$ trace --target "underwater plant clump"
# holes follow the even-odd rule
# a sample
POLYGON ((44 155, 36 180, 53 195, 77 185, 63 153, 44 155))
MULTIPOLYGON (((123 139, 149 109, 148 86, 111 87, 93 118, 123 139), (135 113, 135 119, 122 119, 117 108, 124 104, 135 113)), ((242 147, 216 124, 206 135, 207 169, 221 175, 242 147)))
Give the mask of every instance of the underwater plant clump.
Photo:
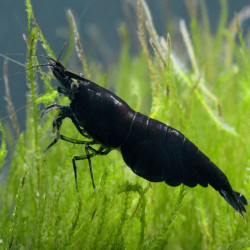
MULTIPOLYGON (((96 157, 92 159, 93 171, 96 187, 94 192, 88 170, 88 160, 78 164, 78 193, 75 187, 72 166, 72 156, 82 154, 83 146, 60 141, 49 150, 43 153, 52 138, 50 134, 54 112, 49 112, 43 119, 39 119, 39 104, 50 105, 59 96, 51 86, 51 76, 38 69, 39 75, 44 81, 46 92, 42 97, 37 95, 37 69, 32 67, 39 64, 35 55, 37 43, 41 43, 49 57, 56 58, 35 19, 30 0, 26 0, 28 19, 27 54, 27 83, 31 89, 28 98, 26 130, 19 135, 16 144, 16 152, 12 155, 6 183, 1 183, 0 194, 0 248, 7 249, 33 248, 38 249, 160 249, 242 248, 250 247, 248 224, 223 201, 219 195, 215 196, 213 188, 205 189, 199 186, 190 190, 183 185, 178 188, 169 187, 162 183, 153 184, 133 174, 123 161, 120 154, 113 151, 105 157, 96 157)), ((180 28, 191 64, 191 69, 181 67, 172 52, 174 45, 168 34, 165 39, 159 37, 154 27, 150 12, 144 0, 138 0, 138 35, 142 50, 139 55, 132 57, 129 52, 129 45, 128 33, 125 26, 121 26, 120 32, 123 44, 119 63, 110 70, 109 77, 114 83, 115 92, 135 109, 180 130, 199 146, 226 173, 233 187, 248 197, 249 191, 249 134, 246 129, 249 119, 247 113, 250 107, 249 74, 250 57, 240 29, 239 20, 235 18, 236 28, 228 29, 225 21, 226 11, 225 1, 221 1, 222 13, 216 34, 212 34, 204 24, 206 30, 199 26, 196 17, 191 17, 191 34, 188 33, 185 23, 181 20, 180 28), (239 41, 234 40, 236 31, 239 41), (152 101, 146 106, 146 100, 152 101)), ((101 72, 92 67, 93 72, 89 69, 81 49, 77 28, 72 13, 68 12, 71 28, 74 35, 78 53, 83 63, 86 77, 92 75, 94 81, 106 87, 106 79, 101 72)), ((84 139, 70 120, 64 120, 60 132, 75 140, 84 139)), ((0 161, 3 166, 6 155, 6 131, 1 127, 2 140, 0 151, 0 161)), ((65 98, 60 97, 60 103, 67 105, 69 101, 65 98)), ((208 21, 203 8, 204 22, 208 21)), ((250 220, 247 214, 244 220, 250 220)))

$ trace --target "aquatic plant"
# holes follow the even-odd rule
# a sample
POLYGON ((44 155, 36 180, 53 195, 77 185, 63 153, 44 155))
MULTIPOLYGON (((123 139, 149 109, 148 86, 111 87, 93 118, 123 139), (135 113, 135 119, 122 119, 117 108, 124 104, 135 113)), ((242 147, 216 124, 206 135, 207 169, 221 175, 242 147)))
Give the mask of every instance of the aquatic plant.
MULTIPOLYGON (((118 152, 113 152, 104 157, 96 157, 92 160, 95 181, 97 185, 95 193, 92 187, 87 162, 78 163, 78 175, 79 193, 75 190, 74 178, 71 160, 73 155, 82 155, 82 147, 61 141, 44 155, 43 151, 53 138, 50 133, 53 113, 47 115, 44 119, 40 119, 38 105, 52 103, 59 96, 51 86, 51 76, 33 68, 27 71, 27 81, 30 91, 27 96, 27 111, 26 130, 20 134, 16 142, 16 151, 12 154, 7 179, 0 187, 0 248, 5 249, 146 249, 225 249, 250 247, 249 235, 250 231, 248 214, 245 221, 211 188, 203 188, 198 186, 194 189, 188 189, 182 186, 176 188, 170 187, 163 183, 152 184, 133 174, 131 170, 126 166, 118 152), (42 77, 45 86, 46 94, 38 96, 37 77, 42 77)), ((250 73, 250 57, 240 29, 240 21, 237 15, 229 29, 226 24, 227 6, 224 0, 220 1, 222 9, 220 22, 215 34, 211 33, 204 3, 202 0, 203 25, 199 25, 195 15, 190 12, 191 20, 190 33, 185 22, 181 21, 180 28, 190 60, 190 68, 182 66, 172 51, 175 47, 168 34, 165 38, 159 37, 154 27, 149 8, 144 0, 138 0, 138 35, 141 46, 141 54, 132 57, 129 52, 130 45, 128 33, 125 25, 121 25, 120 32, 123 44, 121 51, 119 64, 113 67, 108 74, 109 80, 114 83, 115 92, 124 99, 135 109, 148 114, 180 130, 200 147, 226 174, 235 189, 243 193, 249 198, 250 189, 249 158, 250 91, 249 87, 250 73)), ((35 54, 37 43, 41 43, 49 57, 55 56, 36 21, 30 0, 26 0, 28 23, 28 35, 25 39, 27 44, 27 68, 38 64, 35 54)), ((103 86, 107 86, 107 77, 100 71, 93 67, 89 68, 81 50, 80 41, 72 13, 68 12, 72 34, 70 49, 74 42, 87 74, 92 76, 92 80, 103 86)), ((70 121, 65 121, 61 132, 77 139, 82 139, 70 121)), ((2 167, 6 156, 5 133, 1 125, 1 135, 0 162, 2 167)), ((58 102, 67 103, 67 98, 60 97, 58 102)))

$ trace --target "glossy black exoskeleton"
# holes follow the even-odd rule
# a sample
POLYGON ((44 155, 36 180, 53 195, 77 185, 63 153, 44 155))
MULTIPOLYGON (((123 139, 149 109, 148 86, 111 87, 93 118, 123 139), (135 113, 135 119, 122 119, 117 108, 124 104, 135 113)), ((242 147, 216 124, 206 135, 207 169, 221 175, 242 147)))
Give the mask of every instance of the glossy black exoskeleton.
POLYGON ((58 92, 68 96, 70 100, 70 106, 65 106, 54 104, 45 109, 46 112, 53 108, 59 108, 59 113, 52 126, 57 130, 57 138, 47 147, 49 148, 56 143, 59 139, 78 144, 84 144, 86 155, 80 156, 76 156, 72 159, 77 186, 77 180, 76 161, 81 160, 88 159, 93 186, 95 189, 91 163, 91 158, 97 155, 107 155, 111 150, 116 149, 120 151, 125 162, 132 170, 136 174, 151 182, 165 182, 171 186, 177 186, 182 183, 189 187, 193 187, 199 184, 204 187, 210 185, 237 211, 243 216, 243 212, 246 212, 244 205, 247 205, 247 200, 243 195, 233 190, 226 176, 213 162, 179 131, 159 121, 142 114, 131 109, 127 103, 110 91, 100 86, 81 76, 66 70, 60 62, 50 58, 49 66, 57 80, 61 83, 61 87, 58 88, 58 92), (77 140, 61 135, 59 131, 63 119, 70 118, 80 134, 89 140, 83 141, 77 140), (99 145, 99 150, 94 149, 91 145, 99 145))

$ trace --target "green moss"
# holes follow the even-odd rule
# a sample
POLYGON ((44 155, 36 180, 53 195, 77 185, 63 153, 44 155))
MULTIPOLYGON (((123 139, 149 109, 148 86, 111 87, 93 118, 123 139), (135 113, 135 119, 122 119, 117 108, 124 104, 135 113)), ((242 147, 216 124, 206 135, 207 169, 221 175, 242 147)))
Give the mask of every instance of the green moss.
MULTIPOLYGON (((92 162, 97 189, 93 190, 87 162, 78 162, 78 174, 79 194, 76 190, 71 160, 74 155, 82 155, 82 147, 61 141, 44 154, 43 151, 53 138, 50 133, 52 120, 55 113, 51 112, 41 120, 37 105, 41 103, 53 103, 57 95, 50 85, 50 76, 40 74, 46 86, 47 94, 37 97, 37 77, 35 69, 29 69, 27 73, 27 83, 31 90, 26 101, 32 103, 27 109, 26 131, 21 134, 16 143, 16 152, 12 155, 7 181, 0 186, 0 249, 7 249, 218 249, 245 248, 250 246, 248 238, 250 231, 248 214, 245 222, 211 187, 203 188, 199 186, 194 189, 187 189, 183 186, 176 188, 170 187, 163 183, 152 184, 135 175, 124 163, 119 152, 115 151, 106 156, 95 157, 92 162)), ((186 42, 188 54, 193 53, 192 70, 182 68, 169 56, 175 44, 168 39, 160 41, 145 1, 141 0, 139 4, 139 36, 143 51, 137 56, 130 56, 130 40, 125 24, 121 26, 120 33, 123 44, 119 64, 112 67, 108 75, 109 82, 113 82, 117 93, 135 109, 152 116, 180 130, 217 164, 226 174, 235 190, 242 192, 249 199, 250 187, 249 158, 250 90, 250 58, 241 32, 238 26, 239 45, 234 41, 233 35, 226 27, 227 6, 225 1, 221 1, 222 11, 221 18, 215 37, 211 32, 204 0, 201 4, 205 33, 199 25, 194 15, 191 19, 191 43, 186 42), (154 53, 149 53, 151 46, 154 53), (151 37, 151 45, 147 41, 151 37)), ((38 64, 34 56, 37 42, 41 42, 48 55, 55 57, 35 20, 30 1, 26 0, 26 4, 28 16, 27 61, 28 68, 38 64)), ((70 137, 82 139, 70 121, 65 120, 62 127, 62 133, 70 137)), ((89 72, 99 84, 107 86, 107 76, 95 67, 89 67, 96 72, 89 72)), ((2 138, 0 153, 0 162, 2 167, 6 154, 4 131, 0 126, 2 138)), ((60 97, 59 103, 70 103, 67 98, 60 97)), ((73 40, 71 36, 71 50, 72 52, 73 40)))

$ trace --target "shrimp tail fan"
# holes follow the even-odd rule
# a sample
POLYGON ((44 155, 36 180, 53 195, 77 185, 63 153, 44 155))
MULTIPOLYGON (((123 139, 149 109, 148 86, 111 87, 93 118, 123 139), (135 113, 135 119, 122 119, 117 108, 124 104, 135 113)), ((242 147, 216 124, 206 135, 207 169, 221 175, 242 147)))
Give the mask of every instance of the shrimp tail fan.
POLYGON ((240 193, 232 190, 231 186, 227 186, 227 188, 222 188, 218 190, 220 194, 235 210, 240 213, 240 215, 244 218, 243 212, 246 212, 245 206, 248 204, 246 198, 240 193))

